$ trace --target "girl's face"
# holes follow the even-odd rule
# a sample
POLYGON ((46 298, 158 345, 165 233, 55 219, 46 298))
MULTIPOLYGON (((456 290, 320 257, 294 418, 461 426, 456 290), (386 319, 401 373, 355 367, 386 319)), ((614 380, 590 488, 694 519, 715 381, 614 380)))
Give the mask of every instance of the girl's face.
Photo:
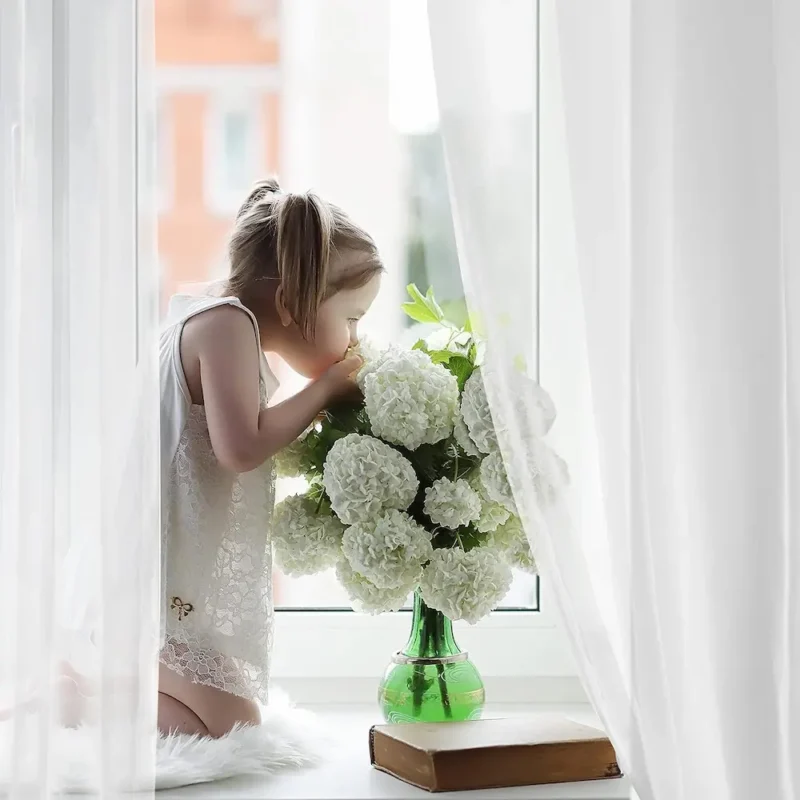
POLYGON ((377 273, 364 285, 356 289, 343 289, 324 301, 319 308, 313 341, 306 340, 293 322, 285 326, 279 354, 296 373, 311 379, 319 378, 330 366, 343 359, 348 348, 358 343, 358 323, 376 298, 380 287, 381 275, 377 273))

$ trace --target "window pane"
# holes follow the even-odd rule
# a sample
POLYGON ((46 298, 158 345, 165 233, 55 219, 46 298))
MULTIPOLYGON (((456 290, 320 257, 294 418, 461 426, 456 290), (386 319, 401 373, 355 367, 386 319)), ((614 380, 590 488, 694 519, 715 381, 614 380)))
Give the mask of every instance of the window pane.
MULTIPOLYGON (((377 239, 386 267, 381 294, 360 329, 379 341, 411 344, 423 331, 399 311, 408 282, 431 286, 453 316, 465 313, 438 120, 424 0, 329 0, 299 3, 256 0, 200 4, 204 13, 193 13, 186 0, 156 0, 158 57, 163 86, 168 86, 171 143, 165 155, 172 185, 170 206, 161 214, 159 235, 165 296, 193 283, 219 279, 227 274, 225 246, 237 205, 225 216, 203 191, 214 172, 224 191, 242 200, 251 182, 275 172, 286 190, 313 190, 342 207, 377 239), (211 149, 213 161, 204 156, 208 110, 221 100, 224 113, 217 117, 217 146, 211 149), (225 97, 241 97, 244 90, 249 101, 225 108, 225 97)), ((276 575, 276 605, 282 607, 342 608, 349 604, 331 573, 298 580, 276 575)), ((505 604, 513 607, 535 607, 539 589, 535 578, 520 573, 505 604)), ((303 381, 279 363, 273 366, 282 383, 282 397, 300 387, 303 381)), ((297 482, 279 485, 280 493, 298 491, 297 482)))
POLYGON ((251 115, 244 111, 227 112, 224 116, 223 129, 223 172, 226 191, 246 193, 249 185, 253 182, 251 153, 253 149, 250 144, 250 132, 251 115))

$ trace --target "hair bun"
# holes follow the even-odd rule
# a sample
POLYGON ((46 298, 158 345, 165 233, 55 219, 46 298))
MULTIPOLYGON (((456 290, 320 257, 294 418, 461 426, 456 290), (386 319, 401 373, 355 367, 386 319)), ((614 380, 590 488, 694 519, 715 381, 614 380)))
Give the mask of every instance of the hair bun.
POLYGON ((282 190, 276 177, 272 177, 258 181, 254 185, 246 199, 241 206, 237 215, 237 219, 249 212, 252 207, 265 199, 272 194, 280 194, 282 190))
POLYGON ((282 191, 279 183, 275 176, 259 181, 253 187, 252 193, 258 192, 271 193, 279 193, 282 191))

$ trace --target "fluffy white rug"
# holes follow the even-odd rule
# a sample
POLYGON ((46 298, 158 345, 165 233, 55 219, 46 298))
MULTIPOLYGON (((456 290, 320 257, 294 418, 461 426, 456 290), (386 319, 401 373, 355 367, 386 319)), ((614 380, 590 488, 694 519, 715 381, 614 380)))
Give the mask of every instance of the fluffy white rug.
MULTIPOLYGON (((268 776, 284 769, 313 765, 320 762, 331 745, 332 737, 319 720, 310 712, 292 707, 285 696, 274 692, 269 707, 262 708, 262 725, 255 727, 239 727, 223 738, 215 739, 177 734, 159 738, 156 762, 156 789, 168 789, 243 775, 268 776)), ((88 728, 59 728, 55 734, 52 765, 54 789, 68 793, 87 792, 98 785, 93 778, 96 773, 96 732, 88 728)), ((0 792, 11 776, 10 758, 12 750, 0 735, 0 792)), ((139 791, 146 787, 132 785, 120 787, 129 791, 139 791)), ((20 774, 31 774, 25 765, 18 764, 20 774)), ((4 726, 0 722, 0 734, 4 726)))
POLYGON ((280 702, 273 700, 269 707, 262 709, 262 724, 257 727, 240 727, 221 739, 187 736, 178 734, 160 738, 157 751, 156 789, 166 789, 224 779, 240 775, 256 775, 267 776, 284 769, 319 764, 330 744, 329 736, 318 719, 310 712, 291 707, 283 698, 280 702))

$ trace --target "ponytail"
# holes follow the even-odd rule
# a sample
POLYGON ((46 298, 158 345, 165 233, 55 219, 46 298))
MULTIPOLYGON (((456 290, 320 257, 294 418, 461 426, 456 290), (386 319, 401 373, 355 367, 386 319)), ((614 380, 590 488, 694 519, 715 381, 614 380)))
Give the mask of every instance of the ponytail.
POLYGON ((239 209, 236 216, 237 221, 246 215, 254 206, 263 201, 272 195, 279 195, 281 192, 281 188, 276 178, 269 178, 257 182, 253 187, 250 193, 239 209))
POLYGON ((314 194, 288 194, 281 197, 277 205, 277 263, 284 304, 306 339, 313 338, 318 308, 325 297, 328 278, 328 269, 332 247, 333 220, 328 206, 314 194))
POLYGON ((376 245, 370 236, 337 207, 312 194, 283 194, 276 179, 271 178, 257 182, 239 210, 229 244, 230 270, 226 291, 256 309, 275 289, 263 289, 279 281, 283 302, 292 319, 307 340, 313 339, 319 307, 326 298, 339 291, 363 286, 372 276, 384 270, 376 245), (329 265, 333 252, 357 255, 356 264, 332 275, 329 265))

